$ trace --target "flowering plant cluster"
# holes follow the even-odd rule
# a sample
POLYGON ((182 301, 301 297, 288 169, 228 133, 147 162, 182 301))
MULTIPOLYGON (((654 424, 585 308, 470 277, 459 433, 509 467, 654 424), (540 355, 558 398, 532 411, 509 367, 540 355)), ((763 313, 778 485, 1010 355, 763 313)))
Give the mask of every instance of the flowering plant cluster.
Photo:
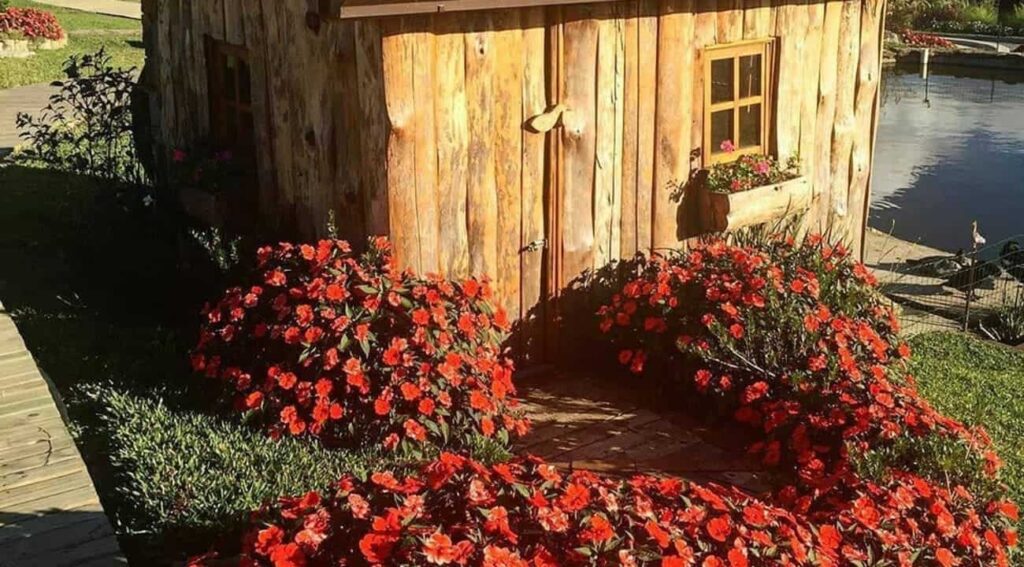
POLYGON ((527 423, 517 413, 511 361, 503 355, 501 344, 509 325, 505 313, 490 306, 491 289, 486 281, 470 279, 457 283, 434 277, 420 279, 396 268, 386 239, 371 239, 368 252, 357 257, 345 241, 330 240, 301 245, 283 244, 258 250, 258 280, 249 286, 230 289, 216 305, 208 305, 204 311, 205 321, 192 361, 194 370, 223 383, 231 393, 236 410, 252 413, 273 435, 314 436, 329 446, 382 444, 385 448, 418 451, 422 445, 465 446, 475 434, 507 441, 509 436, 525 434, 527 423))
POLYGON ((0 12, 0 37, 13 37, 18 39, 41 40, 59 40, 65 37, 65 32, 52 13, 37 9, 10 7, 0 12))
POLYGON ((222 193, 236 187, 241 177, 241 169, 232 151, 224 149, 214 149, 204 146, 190 150, 178 148, 172 151, 171 158, 173 164, 172 171, 172 181, 176 187, 190 187, 214 194, 222 193))
MULTIPOLYGON (((716 193, 736 193, 756 188, 779 183, 793 179, 799 176, 799 160, 795 157, 790 159, 783 165, 770 156, 757 154, 758 155, 744 155, 733 161, 717 163, 707 169, 706 189, 716 193)), ((736 151, 736 147, 731 140, 727 140, 721 143, 721 150, 728 153, 736 151)))
POLYGON ((313 492, 302 497, 285 499, 255 515, 255 527, 244 540, 242 565, 302 566, 307 565, 480 565, 490 567, 538 567, 564 565, 642 565, 728 567, 783 565, 835 564, 840 542, 833 529, 810 530, 786 510, 764 504, 735 490, 674 479, 639 476, 628 481, 608 480, 586 472, 562 473, 534 457, 488 467, 447 452, 416 474, 400 479, 387 472, 375 473, 367 482, 345 477, 326 494, 313 492))
POLYGON ((908 29, 901 32, 901 37, 904 43, 911 46, 918 47, 922 47, 945 48, 952 49, 956 47, 951 41, 936 35, 917 32, 908 29))
POLYGON ((922 557, 949 566, 961 559, 988 564, 1006 564, 1006 549, 1017 541, 1009 525, 1017 513, 993 488, 998 460, 984 431, 972 430, 936 412, 918 394, 912 378, 906 377, 903 362, 911 353, 899 338, 897 318, 874 291, 874 277, 843 248, 812 235, 800 242, 778 234, 757 246, 737 246, 718 239, 671 257, 655 256, 641 262, 637 275, 600 311, 601 328, 625 346, 619 360, 640 374, 651 355, 676 352, 693 367, 686 377, 689 388, 715 399, 718 410, 761 434, 751 448, 766 464, 789 472, 791 481, 774 495, 777 503, 820 524, 837 526, 855 557, 885 557, 898 564, 909 564, 911 557, 922 557), (977 456, 976 484, 948 486, 947 478, 926 478, 913 469, 917 456, 891 464, 878 479, 860 475, 851 458, 882 449, 896 439, 940 439, 977 456), (983 495, 971 491, 983 486, 983 495))

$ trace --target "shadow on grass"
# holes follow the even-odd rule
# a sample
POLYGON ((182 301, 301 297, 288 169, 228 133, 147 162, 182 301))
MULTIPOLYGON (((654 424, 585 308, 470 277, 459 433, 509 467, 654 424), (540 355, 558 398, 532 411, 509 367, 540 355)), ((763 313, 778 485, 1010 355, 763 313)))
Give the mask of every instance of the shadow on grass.
MULTIPOLYGON (((217 394, 196 387, 187 367, 187 354, 197 325, 199 304, 211 291, 201 274, 179 268, 177 230, 152 210, 126 207, 113 189, 94 179, 30 167, 0 164, 0 300, 12 315, 38 364, 58 388, 67 407, 77 439, 107 511, 114 514, 127 503, 119 500, 108 450, 109 427, 100 419, 96 399, 88 394, 101 386, 136 395, 164 399, 172 406, 202 410, 211 406, 217 394)), ((131 557, 132 538, 121 537, 122 546, 131 557)))

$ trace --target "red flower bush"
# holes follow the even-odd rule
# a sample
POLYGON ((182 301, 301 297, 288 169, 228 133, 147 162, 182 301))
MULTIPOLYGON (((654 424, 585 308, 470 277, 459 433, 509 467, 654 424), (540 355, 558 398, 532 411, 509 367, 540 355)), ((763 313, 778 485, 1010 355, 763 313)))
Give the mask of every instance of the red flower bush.
POLYGON ((205 323, 191 361, 195 370, 228 386, 237 410, 253 413, 273 435, 311 435, 330 445, 381 443, 387 448, 413 449, 423 444, 463 446, 476 434, 503 439, 524 433, 528 423, 517 415, 511 361, 502 354, 501 344, 509 325, 505 313, 490 306, 490 284, 472 278, 458 284, 432 276, 422 280, 395 269, 387 240, 374 239, 368 252, 357 258, 345 241, 322 240, 315 245, 283 244, 258 250, 258 281, 247 287, 231 288, 219 302, 204 309, 205 323))
POLYGON ((1015 542, 995 478, 998 461, 986 436, 938 413, 920 397, 902 362, 911 352, 898 336, 898 320, 873 289, 874 277, 841 246, 829 246, 818 236, 799 242, 775 236, 759 246, 739 246, 716 240, 683 254, 641 260, 636 276, 600 311, 601 329, 622 346, 619 359, 639 374, 651 357, 678 354, 691 368, 685 378, 690 389, 714 399, 720 412, 759 431, 761 438, 751 448, 768 465, 792 474, 774 497, 776 503, 821 525, 831 525, 850 546, 844 557, 884 557, 897 564, 912 564, 911 557, 927 557, 940 564, 962 558, 974 564, 1006 564, 1006 547, 1015 542), (929 475, 931 448, 938 447, 964 455, 962 470, 929 475), (876 461, 876 475, 866 474, 861 462, 876 461))
POLYGON ((955 44, 945 38, 931 34, 915 32, 909 29, 903 31, 901 35, 904 42, 908 45, 916 47, 927 47, 938 48, 955 49, 955 44))
POLYGON ((52 13, 36 9, 10 7, 5 10, 0 11, 0 36, 15 35, 32 40, 59 40, 65 37, 65 33, 57 20, 52 13))
POLYGON ((645 565, 726 567, 831 564, 839 547, 838 535, 827 529, 816 532, 785 511, 718 485, 701 485, 677 479, 640 476, 628 481, 610 481, 585 472, 563 473, 535 458, 487 467, 454 454, 443 454, 418 474, 399 479, 387 472, 376 473, 367 481, 344 478, 327 494, 311 493, 299 498, 287 498, 255 515, 255 528, 244 540, 242 565, 289 565, 471 565, 521 567, 568 565, 645 565))

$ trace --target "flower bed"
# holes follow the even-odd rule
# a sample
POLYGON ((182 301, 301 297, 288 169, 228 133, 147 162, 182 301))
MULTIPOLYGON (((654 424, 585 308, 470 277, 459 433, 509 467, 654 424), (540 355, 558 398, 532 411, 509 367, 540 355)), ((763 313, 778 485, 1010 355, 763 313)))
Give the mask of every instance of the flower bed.
POLYGON ((456 455, 444 454, 417 474, 402 479, 381 471, 365 481, 344 477, 329 494, 309 493, 302 497, 285 499, 255 515, 255 528, 244 540, 243 563, 250 565, 472 565, 520 567, 567 565, 641 565, 659 561, 666 566, 741 567, 751 565, 812 565, 812 557, 834 557, 837 549, 832 529, 815 533, 788 512, 719 486, 643 476, 625 482, 608 480, 586 472, 564 474, 535 458, 486 467, 456 455))
MULTIPOLYGON (((812 195, 810 184, 807 179, 799 176, 799 162, 793 158, 783 166, 770 156, 758 155, 742 155, 734 161, 712 165, 707 171, 700 196, 703 226, 706 231, 721 232, 764 223, 797 213, 809 207, 812 195)), ((727 141, 721 145, 724 152, 736 151, 731 142, 727 141)))
POLYGON ((395 268, 388 241, 374 238, 365 254, 357 258, 346 241, 321 240, 316 246, 283 244, 258 250, 259 279, 248 286, 231 289, 218 303, 204 310, 206 321, 192 359, 194 370, 225 384, 238 411, 250 413, 273 435, 314 436, 330 446, 363 444, 414 450, 425 443, 448 446, 465 446, 474 434, 506 440, 525 431, 528 424, 516 414, 511 361, 502 354, 501 344, 509 324, 504 312, 491 307, 489 283, 471 278, 459 283, 435 278, 419 279, 395 268))
POLYGON ((57 20, 50 12, 29 8, 19 8, 11 7, 0 11, 0 56, 20 57, 29 55, 32 50, 45 49, 59 49, 67 44, 67 36, 57 20))
POLYGON ((743 245, 714 240, 684 253, 638 260, 635 276, 599 313, 601 330, 620 349, 619 361, 641 376, 653 358, 676 358, 683 373, 647 375, 697 397, 715 414, 748 426, 759 437, 750 448, 781 480, 763 499, 714 485, 643 476, 620 482, 584 472, 562 473, 533 457, 487 467, 453 454, 445 454, 405 479, 380 470, 367 479, 343 478, 330 491, 283 499, 256 512, 242 546, 242 565, 473 565, 496 566, 598 565, 730 566, 765 565, 1007 565, 1016 540, 1017 507, 1007 499, 997 476, 999 462, 984 431, 969 428, 936 412, 920 397, 903 364, 911 352, 899 337, 896 316, 873 289, 874 279, 842 246, 831 246, 816 236, 797 242, 785 236, 743 245))
POLYGON ((915 32, 909 29, 903 31, 901 35, 903 42, 910 46, 917 47, 923 47, 952 49, 956 48, 955 44, 948 40, 939 36, 925 33, 915 32))
POLYGON ((1016 519, 1016 508, 1006 502, 996 476, 998 461, 983 430, 972 430, 934 411, 919 395, 903 364, 911 351, 899 338, 897 318, 873 290, 874 279, 863 265, 851 261, 847 251, 813 236, 798 244, 781 236, 756 246, 734 246, 718 240, 674 257, 656 256, 641 263, 637 276, 601 311, 602 329, 623 348, 619 360, 640 374, 651 357, 678 356, 690 367, 681 386, 710 399, 717 413, 748 425, 762 437, 750 449, 789 479, 773 494, 772 501, 819 525, 835 525, 851 548, 848 558, 884 557, 900 565, 915 556, 932 564, 951 565, 962 559, 974 564, 1007 564, 1007 549, 1017 542, 1010 522, 1016 519))

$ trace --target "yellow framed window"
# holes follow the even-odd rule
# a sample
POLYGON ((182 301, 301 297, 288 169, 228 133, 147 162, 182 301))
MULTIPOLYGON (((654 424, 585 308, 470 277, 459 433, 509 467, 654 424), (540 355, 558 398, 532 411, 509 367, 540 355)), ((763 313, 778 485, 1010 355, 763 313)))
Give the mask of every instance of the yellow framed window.
POLYGON ((773 56, 774 41, 769 39, 742 42, 706 48, 704 59, 704 148, 703 157, 705 165, 732 161, 743 155, 767 153, 773 108, 771 98, 774 71, 773 56))

